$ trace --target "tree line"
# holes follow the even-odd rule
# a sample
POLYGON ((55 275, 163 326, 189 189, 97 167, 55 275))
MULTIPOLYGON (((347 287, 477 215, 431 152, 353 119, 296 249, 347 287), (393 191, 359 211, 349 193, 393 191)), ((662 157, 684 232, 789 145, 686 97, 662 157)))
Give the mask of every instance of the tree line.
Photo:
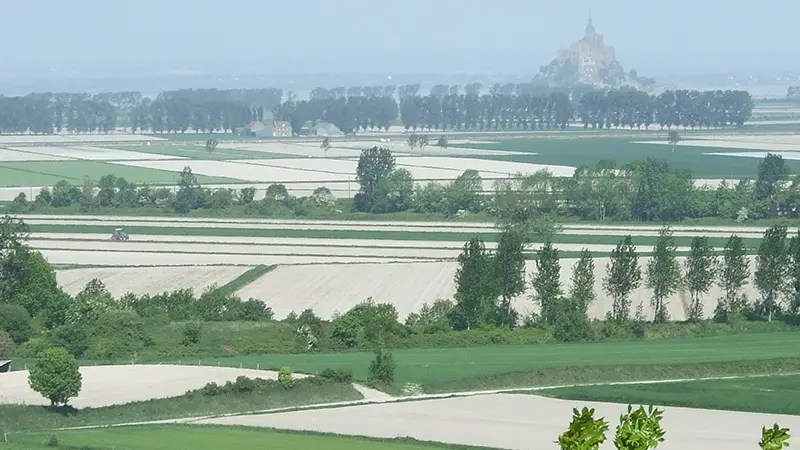
MULTIPOLYGON (((182 214, 201 209, 225 210, 238 205, 245 207, 247 214, 293 216, 341 214, 344 210, 379 214, 405 212, 451 216, 484 213, 499 219, 524 215, 599 221, 675 222, 691 218, 718 217, 740 221, 775 217, 800 218, 800 174, 789 179, 789 169, 781 155, 769 154, 760 162, 756 179, 733 183, 723 182, 718 187, 696 186, 690 170, 672 169, 665 160, 649 158, 618 166, 612 160, 578 167, 572 177, 556 177, 546 170, 494 180, 492 188, 485 188, 485 181, 477 170, 468 169, 451 182, 416 183, 410 170, 398 167, 390 149, 376 147, 363 150, 355 173, 360 186, 351 205, 345 199, 336 199, 328 188, 318 187, 310 197, 293 197, 282 183, 268 186, 264 200, 254 201, 256 190, 252 187, 212 189, 203 187, 187 166, 182 172, 176 189, 136 184, 110 174, 96 181, 85 178, 81 186, 62 179, 51 189, 44 189, 33 199, 28 199, 23 191, 11 204, 12 211, 18 213, 41 207, 67 207, 78 205, 86 211, 96 208, 166 208, 182 214)), ((419 140, 429 141, 427 136, 410 135, 409 145, 423 145, 419 140)), ((445 138, 433 144, 447 146, 445 138)))
POLYGON ((22 97, 0 97, 0 133, 31 133, 48 134, 64 130, 72 132, 108 132, 114 130, 118 122, 136 132, 182 133, 188 130, 229 133, 272 114, 279 120, 289 121, 297 131, 306 123, 331 122, 346 133, 370 129, 387 129, 398 117, 406 130, 516 130, 563 129, 577 118, 588 128, 640 128, 656 124, 663 128, 682 127, 686 128, 740 126, 750 118, 753 106, 750 94, 744 91, 666 91, 656 96, 632 89, 606 90, 573 89, 569 90, 546 89, 530 84, 494 84, 485 95, 479 82, 465 85, 462 95, 460 86, 435 85, 429 95, 419 95, 419 84, 396 86, 362 86, 312 89, 309 100, 297 101, 295 95, 275 88, 255 89, 190 89, 162 92, 154 99, 146 98, 137 92, 86 94, 33 94, 22 97))

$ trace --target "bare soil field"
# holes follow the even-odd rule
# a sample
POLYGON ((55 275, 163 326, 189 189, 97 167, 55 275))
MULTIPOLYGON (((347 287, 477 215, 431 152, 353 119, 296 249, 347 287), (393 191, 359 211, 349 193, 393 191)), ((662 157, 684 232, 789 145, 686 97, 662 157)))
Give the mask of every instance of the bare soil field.
MULTIPOLYGON (((776 142, 770 140, 766 138, 763 140, 745 140, 741 141, 737 140, 709 139, 695 139, 681 140, 676 146, 723 148, 760 150, 771 151, 796 151, 800 150, 800 143, 776 142)), ((645 144, 673 145, 666 141, 636 141, 632 143, 645 144)), ((714 155, 725 154, 723 153, 709 153, 714 155)))
POLYGON ((125 251, 63 250, 39 250, 42 254, 51 264, 64 265, 90 265, 116 267, 148 267, 171 266, 232 266, 279 265, 294 265, 343 264, 405 262, 423 262, 431 260, 423 259, 392 257, 341 256, 267 255, 255 254, 175 253, 156 253, 125 251))
POLYGON ((135 134, 67 134, 63 133, 52 135, 16 135, 0 136, 0 145, 5 144, 30 144, 53 143, 70 143, 93 142, 140 142, 166 140, 164 138, 147 135, 135 134))
MULTIPOLYGON (((495 394, 430 400, 354 406, 347 407, 219 418, 202 420, 195 423, 263 427, 387 438, 410 437, 420 440, 521 450, 534 449, 558 449, 554 442, 560 433, 565 431, 572 415, 572 408, 587 406, 596 409, 596 416, 609 419, 611 429, 608 434, 612 435, 620 415, 626 412, 626 405, 550 399, 531 395, 495 394), (487 421, 487 411, 491 419, 487 421)), ((666 433, 666 441, 658 447, 667 450, 749 450, 757 445, 762 426, 770 427, 774 422, 793 430, 800 427, 800 417, 791 416, 666 407, 662 423, 666 433)), ((599 448, 606 450, 614 449, 613 439, 609 439, 599 448)), ((792 438, 792 445, 800 442, 799 438, 792 438)))
POLYGON ((800 160, 800 152, 792 151, 764 151, 762 152, 744 152, 722 153, 708 153, 709 155, 720 156, 746 157, 751 158, 756 158, 761 159, 766 157, 767 153, 770 153, 778 155, 787 160, 800 160))
MULTIPOLYGON (((424 303, 430 304, 438 299, 451 299, 455 293, 454 275, 457 269, 457 262, 445 262, 303 266, 281 266, 237 292, 241 297, 260 299, 273 309, 278 318, 310 308, 322 317, 329 318, 337 311, 344 312, 371 296, 376 302, 393 303, 403 321, 410 313, 418 311, 424 303)), ((598 297, 588 310, 591 318, 602 319, 611 308, 613 301, 603 290, 602 281, 610 258, 595 258, 595 292, 598 297)), ((687 316, 690 300, 687 292, 681 291, 667 298, 669 317, 675 320, 684 320, 687 316)), ((651 293, 643 283, 632 295, 632 314, 641 302, 646 317, 653 318, 653 310, 650 305, 651 293)), ((538 307, 531 298, 534 292, 530 289, 512 302, 513 306, 523 315, 538 311, 538 307)), ((712 315, 722 293, 716 286, 703 297, 704 313, 707 317, 712 315)), ((571 284, 572 268, 578 259, 561 259, 561 281, 563 289, 567 292, 571 284)), ((743 291, 751 299, 757 297, 752 281, 743 291)), ((526 269, 528 281, 535 272, 535 262, 529 261, 526 269)), ((639 262, 643 272, 649 258, 640 258, 639 262)), ((682 268, 686 258, 678 258, 682 268)))
POLYGON ((8 147, 15 151, 41 155, 43 157, 51 157, 55 160, 68 159, 106 161, 156 160, 161 160, 165 159, 174 160, 185 160, 185 158, 180 157, 120 150, 94 146, 29 146, 25 147, 8 147))
MULTIPOLYGON (((130 227, 135 225, 170 228, 178 227, 213 228, 322 230, 395 231, 420 232, 452 232, 485 233, 495 230, 494 224, 487 222, 455 222, 361 221, 252 219, 177 218, 122 216, 109 217, 103 216, 93 216, 35 215, 19 215, 30 225, 47 224, 78 225, 97 225, 113 227, 123 224, 130 227)), ((627 235, 648 235, 661 229, 661 225, 607 225, 588 223, 584 224, 563 224, 564 233, 586 235, 627 235)), ((671 228, 678 235, 693 236, 697 235, 718 236, 726 236, 732 233, 762 233, 767 227, 759 226, 732 226, 676 225, 671 228)))
POLYGON ((34 161, 52 161, 65 160, 70 158, 55 156, 25 151, 24 148, 19 150, 12 150, 0 148, 0 162, 11 162, 34 161))
POLYGON ((397 155, 407 154, 441 156, 513 155, 520 153, 518 152, 462 148, 440 148, 430 144, 423 151, 418 148, 411 149, 406 142, 406 137, 390 137, 390 141, 386 142, 379 139, 371 140, 349 140, 342 138, 332 138, 332 145, 326 153, 321 147, 322 138, 317 138, 311 141, 281 141, 250 143, 220 143, 218 148, 238 149, 261 152, 287 154, 303 157, 358 158, 362 150, 376 146, 388 148, 397 155))
MULTIPOLYGON (((84 366, 79 369, 82 375, 82 388, 79 396, 70 400, 70 405, 78 408, 106 406, 162 398, 181 396, 189 390, 199 389, 211 382, 222 384, 228 381, 233 381, 239 376, 246 376, 252 378, 277 378, 277 372, 257 370, 220 367, 171 365, 118 365, 114 366, 84 366)), ((49 405, 49 401, 31 389, 28 384, 28 370, 0 374, 0 404, 49 405)), ((295 373, 294 377, 303 377, 295 373)))
POLYGON ((79 268, 67 270, 60 270, 56 272, 58 285, 71 295, 79 293, 91 279, 99 279, 103 282, 110 293, 117 298, 129 292, 138 295, 152 295, 179 289, 193 289, 198 295, 211 285, 221 286, 231 281, 250 268, 242 266, 188 266, 190 267, 126 268, 79 268))

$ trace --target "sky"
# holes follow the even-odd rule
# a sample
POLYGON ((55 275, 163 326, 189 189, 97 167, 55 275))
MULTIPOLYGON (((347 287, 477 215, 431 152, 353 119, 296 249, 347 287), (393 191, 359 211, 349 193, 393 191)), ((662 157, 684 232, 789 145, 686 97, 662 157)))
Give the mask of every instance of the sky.
POLYGON ((0 74, 6 76, 90 74, 117 75, 171 71, 295 73, 456 73, 461 72, 534 73, 556 55, 557 50, 581 38, 590 10, 597 31, 616 49, 618 58, 625 69, 637 69, 641 75, 696 74, 745 69, 788 70, 800 67, 796 18, 800 16, 800 2, 789 0, 769 0, 733 2, 718 0, 673 0, 661 3, 632 0, 495 0, 490 2, 473 0, 304 0, 299 2, 270 0, 146 0, 120 1, 98 0, 0 0, 0 43, 0 74))

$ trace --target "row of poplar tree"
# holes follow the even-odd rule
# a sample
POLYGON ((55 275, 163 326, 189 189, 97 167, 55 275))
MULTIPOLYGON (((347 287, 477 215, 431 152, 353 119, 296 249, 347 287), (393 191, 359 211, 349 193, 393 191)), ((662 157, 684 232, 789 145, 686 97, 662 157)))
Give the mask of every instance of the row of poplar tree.
MULTIPOLYGON (((677 245, 669 226, 661 230, 647 262, 642 264, 631 236, 624 237, 612 251, 602 282, 603 290, 613 301, 606 320, 623 323, 631 320, 661 322, 668 321, 668 298, 682 289, 687 290, 691 299, 687 316, 688 321, 704 320, 704 297, 716 284, 722 292, 714 311, 714 320, 729 321, 740 319, 772 319, 781 314, 795 314, 800 306, 800 233, 788 239, 786 225, 775 225, 766 230, 756 252, 753 270, 744 239, 735 234, 731 235, 721 253, 713 248, 708 237, 699 236, 692 238, 690 251, 682 265, 677 258, 677 245), (632 293, 643 285, 651 292, 649 301, 654 313, 652 318, 644 317, 642 303, 632 312, 632 293), (751 302, 742 291, 752 280, 759 296, 751 302)), ((561 329, 566 335, 557 337, 567 341, 586 338, 582 334, 588 319, 588 308, 595 300, 595 266, 592 253, 584 248, 572 269, 571 285, 565 290, 561 280, 560 253, 549 240, 536 252, 534 274, 526 280, 525 259, 526 240, 523 234, 508 228, 501 235, 495 252, 489 252, 481 238, 475 237, 464 245, 455 279, 457 287, 451 321, 454 329, 471 329, 486 324, 516 326, 520 321, 519 314, 512 308, 511 301, 531 288, 533 301, 538 305, 539 315, 524 319, 561 329)))

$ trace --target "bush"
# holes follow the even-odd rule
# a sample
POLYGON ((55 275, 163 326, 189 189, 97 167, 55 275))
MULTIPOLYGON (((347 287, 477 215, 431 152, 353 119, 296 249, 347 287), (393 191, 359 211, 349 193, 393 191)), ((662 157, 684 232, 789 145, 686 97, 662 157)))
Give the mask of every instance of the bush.
POLYGON ((50 348, 41 354, 34 367, 29 370, 29 384, 32 389, 51 401, 51 406, 66 404, 70 398, 77 396, 81 392, 82 378, 75 357, 63 348, 50 348))
POLYGON ((200 323, 195 322, 191 322, 184 325, 182 332, 182 345, 187 346, 198 343, 200 339, 202 327, 200 323))
POLYGON ((135 357, 144 347, 146 340, 143 323, 140 317, 133 311, 125 311, 113 310, 101 313, 93 329, 88 355, 90 359, 109 361, 117 361, 135 357))
POLYGON ((353 379, 352 372, 344 369, 332 369, 328 368, 321 371, 318 375, 321 378, 331 381, 339 383, 351 383, 353 379))
POLYGON ((394 380, 394 373, 396 366, 391 353, 385 350, 379 349, 375 351, 375 358, 370 365, 367 380, 369 384, 374 385, 378 384, 391 385, 394 380))
POLYGON ((0 331, 5 331, 9 334, 11 338, 16 344, 20 344, 28 340, 33 335, 33 331, 31 323, 32 319, 27 310, 22 306, 14 304, 0 304, 0 331))
POLYGON ((48 341, 42 338, 32 338, 16 348, 16 356, 22 358, 38 358, 40 354, 52 346, 48 341))
POLYGON ((10 358, 14 356, 15 350, 15 345, 8 333, 4 331, 0 331, 0 358, 10 358))
POLYGON ((278 378, 279 383, 285 388, 289 389, 293 387, 293 383, 292 374, 291 368, 284 366, 279 369, 278 378))
POLYGON ((67 324, 56 328, 52 331, 51 336, 54 345, 58 347, 62 347, 66 349, 77 358, 82 358, 87 351, 90 344, 88 332, 84 326, 73 324, 67 324))

